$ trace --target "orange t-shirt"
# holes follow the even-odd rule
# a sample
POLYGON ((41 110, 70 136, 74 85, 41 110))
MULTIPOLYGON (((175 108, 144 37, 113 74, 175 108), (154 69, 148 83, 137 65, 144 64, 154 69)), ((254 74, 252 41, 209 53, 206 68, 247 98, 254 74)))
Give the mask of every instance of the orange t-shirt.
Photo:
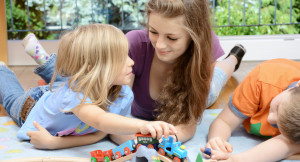
POLYGON ((274 59, 262 63, 252 70, 245 78, 242 82, 237 88, 234 92, 229 101, 229 106, 234 113, 238 116, 245 119, 243 124, 248 133, 249 133, 270 138, 280 134, 279 130, 268 123, 267 119, 269 112, 270 104, 273 98, 286 89, 293 83, 295 87, 295 83, 300 80, 300 63, 291 60, 283 59, 274 59))

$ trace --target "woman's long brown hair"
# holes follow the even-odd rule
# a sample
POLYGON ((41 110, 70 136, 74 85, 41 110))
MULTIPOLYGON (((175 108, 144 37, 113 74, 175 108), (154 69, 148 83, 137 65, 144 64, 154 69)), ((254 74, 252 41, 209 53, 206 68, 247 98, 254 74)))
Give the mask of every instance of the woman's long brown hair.
POLYGON ((163 88, 160 95, 157 100, 157 120, 162 120, 176 125, 181 124, 186 124, 192 121, 196 121, 201 118, 206 106, 209 90, 212 72, 211 67, 212 61, 212 34, 209 13, 208 2, 205 0, 149 0, 147 7, 147 16, 153 12, 158 13, 167 18, 175 18, 182 15, 185 17, 184 25, 184 29, 189 33, 192 40, 188 48, 184 54, 178 58, 174 68, 171 74, 163 88))

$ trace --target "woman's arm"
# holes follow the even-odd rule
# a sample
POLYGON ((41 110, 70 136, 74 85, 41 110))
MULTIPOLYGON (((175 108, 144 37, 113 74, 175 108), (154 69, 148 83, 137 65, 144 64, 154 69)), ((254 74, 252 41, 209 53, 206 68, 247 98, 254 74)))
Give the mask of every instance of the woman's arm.
MULTIPOLYGON (((176 135, 178 139, 178 141, 185 142, 191 139, 194 135, 196 131, 197 126, 197 122, 195 121, 193 121, 187 124, 180 124, 176 126, 175 125, 177 132, 177 134, 176 135)), ((176 139, 175 137, 174 139, 176 139)))
POLYGON ((216 151, 212 151, 212 159, 218 160, 216 159, 227 161, 240 161, 247 162, 247 161, 251 162, 255 161, 257 162, 274 161, 278 161, 286 158, 290 156, 295 154, 300 153, 300 145, 292 142, 282 135, 279 135, 266 141, 262 143, 247 151, 237 154, 228 155, 227 153, 216 151))
POLYGON ((209 130, 208 138, 208 142, 206 146, 215 150, 221 150, 225 152, 232 152, 233 149, 231 145, 227 142, 226 141, 230 138, 231 134, 231 132, 237 128, 243 121, 245 120, 235 115, 227 105, 226 107, 211 124, 209 130))
POLYGON ((91 144, 95 143, 99 141, 104 138, 107 134, 103 132, 99 131, 90 134, 79 136, 64 136, 60 137, 56 136, 52 136, 48 131, 36 122, 33 122, 34 126, 36 127, 38 131, 31 131, 27 132, 27 134, 30 138, 30 143, 32 143, 33 144, 35 148, 42 149, 60 149, 74 147, 91 144))

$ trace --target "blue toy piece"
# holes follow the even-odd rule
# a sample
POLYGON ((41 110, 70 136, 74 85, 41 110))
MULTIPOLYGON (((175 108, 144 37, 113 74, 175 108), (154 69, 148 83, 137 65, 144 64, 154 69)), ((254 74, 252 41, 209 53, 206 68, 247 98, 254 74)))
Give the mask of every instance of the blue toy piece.
POLYGON ((211 156, 211 148, 209 148, 205 147, 204 152, 206 155, 211 156))
POLYGON ((121 157, 125 155, 127 155, 131 154, 132 151, 135 150, 135 146, 136 148, 134 140, 130 140, 126 142, 113 149, 112 150, 115 157, 115 159, 119 159, 121 157))
POLYGON ((184 161, 187 157, 187 150, 185 150, 185 146, 180 144, 182 143, 180 142, 173 142, 173 138, 170 136, 169 135, 168 139, 164 138, 165 137, 161 138, 164 140, 159 144, 159 151, 158 149, 159 154, 168 156, 170 158, 174 160, 172 161, 176 161, 180 162, 184 161))

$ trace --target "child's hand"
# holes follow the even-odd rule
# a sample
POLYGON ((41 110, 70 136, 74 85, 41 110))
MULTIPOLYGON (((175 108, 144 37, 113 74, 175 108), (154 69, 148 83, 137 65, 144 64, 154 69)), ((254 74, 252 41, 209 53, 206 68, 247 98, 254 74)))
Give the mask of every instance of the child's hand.
POLYGON ((27 137, 28 135, 30 139, 30 143, 34 145, 35 148, 40 149, 53 149, 54 147, 54 145, 55 137, 51 135, 48 131, 35 121, 34 120, 33 124, 37 129, 39 131, 28 131, 27 133, 27 137))
POLYGON ((223 139, 219 137, 213 137, 215 138, 211 138, 206 145, 206 147, 210 148, 214 150, 217 150, 222 151, 226 153, 232 153, 233 149, 233 146, 229 143, 223 139))
MULTIPOLYGON (((212 158, 208 161, 212 161, 225 162, 225 161, 228 162, 234 161, 233 160, 229 154, 225 152, 218 150, 211 150, 211 153, 210 158, 212 158)), ((205 151, 205 147, 201 147, 200 149, 203 154, 205 151)), ((206 154, 203 155, 207 156, 206 154)))
POLYGON ((146 122, 140 126, 140 132, 143 134, 151 134, 153 139, 154 138, 161 139, 164 134, 165 139, 166 138, 170 135, 175 135, 177 132, 175 126, 171 124, 165 123, 167 122, 157 121, 153 121, 151 122, 146 122))

